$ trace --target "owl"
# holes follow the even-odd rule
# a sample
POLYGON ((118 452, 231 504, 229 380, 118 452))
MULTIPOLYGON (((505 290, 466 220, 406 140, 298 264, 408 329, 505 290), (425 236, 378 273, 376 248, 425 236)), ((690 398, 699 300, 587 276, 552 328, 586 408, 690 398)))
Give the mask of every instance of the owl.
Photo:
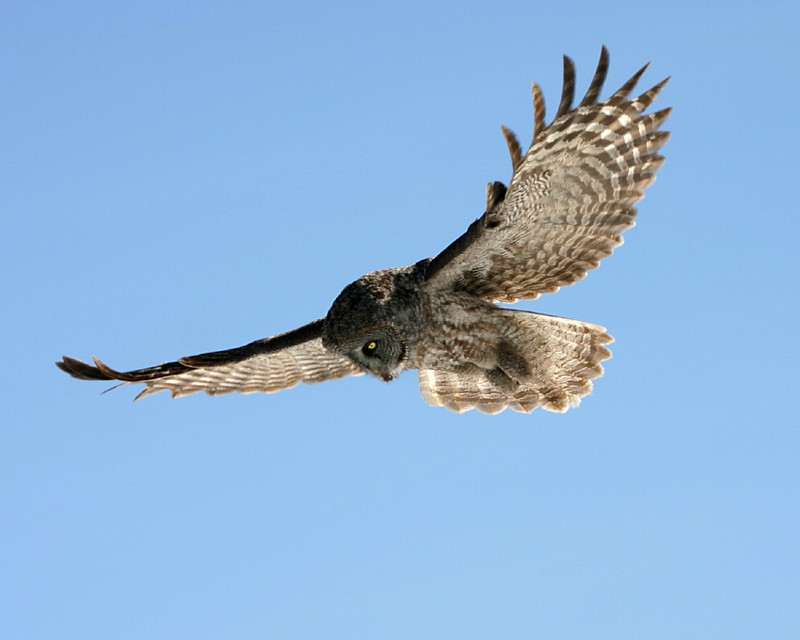
POLYGON ((311 383, 366 373, 388 382, 407 369, 418 369, 419 391, 429 404, 460 412, 472 409, 494 414, 507 408, 528 413, 539 407, 560 413, 575 405, 592 390, 592 381, 603 373, 601 363, 610 357, 611 337, 602 326, 498 305, 553 292, 580 279, 622 243, 622 233, 634 225, 635 207, 665 159, 658 153, 670 134, 660 130, 671 109, 644 114, 669 78, 635 97, 630 97, 647 64, 604 101, 597 101, 608 71, 609 54, 603 46, 595 74, 583 99, 573 108, 575 74, 573 61, 564 56, 562 94, 554 119, 546 125, 543 91, 533 83, 534 136, 525 154, 513 132, 501 126, 514 169, 508 186, 496 181, 487 186, 485 212, 439 254, 408 266, 371 272, 346 286, 323 317, 296 329, 235 348, 196 355, 137 370, 117 371, 95 358, 93 366, 66 356, 55 365, 75 378, 145 384, 138 397, 165 390, 175 397, 202 391, 212 395, 233 392, 275 392, 303 382, 311 383))

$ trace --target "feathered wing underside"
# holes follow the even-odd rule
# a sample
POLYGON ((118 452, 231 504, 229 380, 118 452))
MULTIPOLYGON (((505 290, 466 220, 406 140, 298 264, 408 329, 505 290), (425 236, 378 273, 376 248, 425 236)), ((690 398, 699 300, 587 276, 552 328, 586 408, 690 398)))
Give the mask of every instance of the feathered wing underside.
POLYGON ((633 99, 630 95, 647 64, 605 101, 597 102, 608 68, 608 51, 603 48, 598 68, 586 94, 577 108, 572 108, 575 81, 573 63, 565 56, 562 98, 554 121, 546 126, 543 94, 537 85, 533 84, 534 138, 524 157, 515 135, 503 127, 514 170, 507 190, 499 183, 490 186, 486 213, 429 264, 426 287, 441 290, 451 289, 467 291, 490 301, 513 302, 519 299, 532 299, 577 281, 622 243, 621 233, 634 225, 635 205, 665 159, 658 152, 670 135, 659 129, 670 113, 670 108, 644 115, 668 78, 633 99))
POLYGON ((349 359, 331 352, 323 346, 321 338, 322 320, 287 333, 251 343, 242 347, 187 357, 157 366, 126 372, 115 371, 95 358, 95 367, 66 356, 57 364, 62 370, 79 379, 100 380, 118 380, 124 383, 142 383, 146 386, 136 399, 160 391, 169 391, 174 398, 202 391, 212 395, 234 392, 248 393, 259 392, 271 393, 294 386, 301 382, 314 383, 362 373, 349 359))
POLYGON ((510 395, 499 389, 487 378, 481 375, 466 375, 453 372, 434 370, 419 370, 419 390, 424 400, 431 406, 442 406, 454 412, 461 413, 475 408, 482 413, 495 414, 509 408, 522 413, 529 413, 541 405, 540 395, 535 390, 524 388, 510 395))
POLYGON ((539 406, 549 411, 562 412, 579 404, 581 398, 592 391, 592 380, 603 374, 602 362, 610 357, 611 353, 607 347, 614 340, 603 327, 575 320, 528 312, 504 309, 498 311, 508 316, 509 323, 515 327, 511 334, 518 354, 528 365, 527 375, 518 380, 505 379, 503 384, 497 384, 497 376, 477 368, 455 371, 420 369, 419 374, 419 387, 424 400, 434 406, 442 406, 460 413, 474 408, 483 413, 495 414, 507 408, 528 414, 539 406))

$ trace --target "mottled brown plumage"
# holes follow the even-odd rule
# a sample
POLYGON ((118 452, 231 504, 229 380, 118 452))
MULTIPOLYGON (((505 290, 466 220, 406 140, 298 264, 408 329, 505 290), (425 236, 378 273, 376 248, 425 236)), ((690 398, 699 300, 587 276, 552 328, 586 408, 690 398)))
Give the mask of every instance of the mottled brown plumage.
POLYGON ((533 84, 534 137, 525 155, 514 133, 503 127, 514 171, 508 187, 496 181, 487 187, 486 212, 440 254, 410 266, 373 272, 346 286, 325 317, 295 330, 233 349, 188 357, 153 367, 125 372, 114 371, 95 358, 95 367, 66 356, 56 365, 78 379, 115 380, 146 385, 137 397, 168 389, 174 397, 192 393, 273 392, 304 382, 315 382, 368 372, 388 382, 405 369, 419 369, 419 388, 426 402, 460 412, 474 408, 490 414, 508 408, 527 413, 540 406, 551 411, 565 411, 591 391, 593 379, 603 374, 601 362, 611 356, 606 345, 613 341, 602 327, 574 320, 497 307, 494 303, 536 298, 580 279, 622 242, 621 234, 633 225, 638 201, 664 159, 658 153, 669 134, 659 130, 670 109, 644 114, 667 80, 636 97, 630 96, 646 65, 604 102, 597 102, 608 68, 608 52, 603 48, 597 70, 581 103, 573 109, 575 75, 573 62, 565 57, 563 91, 555 119, 547 126, 542 89, 533 84))

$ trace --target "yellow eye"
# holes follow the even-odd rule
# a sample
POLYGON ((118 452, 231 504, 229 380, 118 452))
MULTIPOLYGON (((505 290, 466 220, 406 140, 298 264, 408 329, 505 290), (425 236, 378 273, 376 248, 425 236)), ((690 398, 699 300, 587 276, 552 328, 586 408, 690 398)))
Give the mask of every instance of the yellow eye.
POLYGON ((363 346, 362 351, 365 355, 370 355, 376 350, 378 345, 376 341, 370 341, 363 346))

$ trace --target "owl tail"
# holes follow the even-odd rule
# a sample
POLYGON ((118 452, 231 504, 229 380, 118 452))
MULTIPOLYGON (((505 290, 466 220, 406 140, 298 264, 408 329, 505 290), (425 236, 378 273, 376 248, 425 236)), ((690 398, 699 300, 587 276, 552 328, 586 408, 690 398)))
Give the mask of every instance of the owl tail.
POLYGON ((528 413, 540 406, 548 411, 563 412, 579 403, 581 398, 591 392, 593 379, 602 375, 603 369, 600 363, 612 356, 606 345, 614 341, 603 327, 575 320, 518 310, 498 309, 506 317, 504 334, 499 339, 496 351, 496 366, 492 369, 475 369, 457 372, 433 370, 419 370, 419 388, 427 403, 460 412, 475 408, 481 412, 493 414, 508 408, 520 412, 528 413))

